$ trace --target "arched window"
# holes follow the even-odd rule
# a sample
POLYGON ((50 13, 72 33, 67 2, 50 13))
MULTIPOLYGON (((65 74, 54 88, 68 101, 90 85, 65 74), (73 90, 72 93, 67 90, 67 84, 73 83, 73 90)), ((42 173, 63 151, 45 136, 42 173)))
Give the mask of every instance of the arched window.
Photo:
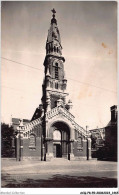
POLYGON ((61 138, 61 134, 59 130, 55 130, 53 133, 53 140, 59 140, 60 142, 61 138))
POLYGON ((55 83, 55 88, 58 89, 58 83, 55 83))
POLYGON ((55 63, 55 79, 58 79, 59 75, 58 74, 58 63, 55 63))
POLYGON ((56 47, 54 45, 54 52, 56 52, 56 47))
POLYGON ((34 134, 30 134, 29 144, 29 148, 35 148, 36 146, 36 138, 34 134))
POLYGON ((78 137, 77 144, 77 148, 80 149, 83 147, 82 137, 78 137))

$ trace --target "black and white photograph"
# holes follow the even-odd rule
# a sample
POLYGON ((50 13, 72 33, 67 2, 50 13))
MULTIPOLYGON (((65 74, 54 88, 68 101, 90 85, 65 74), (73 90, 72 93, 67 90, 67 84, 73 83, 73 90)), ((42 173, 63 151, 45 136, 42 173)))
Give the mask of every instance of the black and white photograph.
POLYGON ((118 186, 118 141, 117 124, 118 112, 117 87, 117 1, 1 1, 1 189, 3 193, 7 190, 14 189, 18 190, 22 195, 22 189, 29 189, 29 194, 41 194, 41 189, 56 189, 59 194, 61 189, 69 188, 69 192, 74 189, 82 189, 82 193, 87 189, 91 190, 95 194, 94 188, 104 191, 104 189, 113 190, 116 194, 118 186))

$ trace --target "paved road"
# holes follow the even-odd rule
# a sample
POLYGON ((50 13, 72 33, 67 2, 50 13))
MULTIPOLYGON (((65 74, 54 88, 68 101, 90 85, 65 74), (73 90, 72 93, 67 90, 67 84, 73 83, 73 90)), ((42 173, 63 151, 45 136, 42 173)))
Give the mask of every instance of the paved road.
POLYGON ((115 162, 99 161, 94 160, 88 161, 70 161, 63 159, 55 159, 50 162, 31 161, 25 160, 27 161, 17 162, 13 159, 3 160, 2 158, 2 187, 25 187, 60 187, 116 187, 117 185, 117 163, 115 162))

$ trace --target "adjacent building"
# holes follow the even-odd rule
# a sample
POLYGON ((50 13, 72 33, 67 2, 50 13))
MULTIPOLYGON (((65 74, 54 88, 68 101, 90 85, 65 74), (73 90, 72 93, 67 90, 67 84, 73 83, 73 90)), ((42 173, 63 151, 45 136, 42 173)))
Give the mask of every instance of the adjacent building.
MULTIPOLYGON (((10 126, 12 126, 15 132, 16 131, 17 131, 18 126, 19 127, 21 119, 19 118, 11 118, 10 126)), ((29 123, 31 121, 27 119, 22 119, 23 123, 23 125, 25 125, 29 123)))
POLYGON ((105 128, 105 148, 106 146, 105 158, 108 160, 117 160, 117 155, 118 151, 117 153, 118 141, 117 125, 117 106, 115 105, 110 108, 111 114, 111 119, 105 128))
POLYGON ((91 135, 91 154, 92 158, 97 158, 97 151, 98 149, 103 147, 105 144, 105 128, 100 128, 96 127, 98 128, 94 129, 89 130, 89 131, 91 135))
POLYGON ((91 149, 92 157, 102 160, 115 160, 116 162, 117 158, 118 139, 117 128, 117 106, 115 105, 110 108, 111 114, 111 119, 107 125, 107 126, 103 128, 99 128, 90 130, 89 131, 91 134, 91 141, 92 139, 91 149))

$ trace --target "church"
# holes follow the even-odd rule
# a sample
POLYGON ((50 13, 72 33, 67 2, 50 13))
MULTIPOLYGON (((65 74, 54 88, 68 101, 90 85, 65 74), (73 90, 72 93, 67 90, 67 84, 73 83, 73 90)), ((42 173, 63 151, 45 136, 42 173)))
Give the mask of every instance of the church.
POLYGON ((46 54, 44 62, 44 77, 42 87, 42 94, 41 103, 34 113, 32 118, 30 122, 24 125, 22 119, 18 128, 17 127, 17 132, 15 144, 16 152, 16 160, 19 161, 26 159, 37 159, 43 161, 49 161, 54 158, 63 158, 69 160, 79 160, 83 159, 87 160, 91 158, 91 140, 87 133, 85 129, 80 126, 75 122, 75 118, 72 113, 72 101, 70 100, 66 103, 66 97, 68 96, 67 87, 67 81, 64 69, 65 59, 62 54, 62 46, 60 37, 60 33, 57 25, 57 21, 55 17, 56 12, 53 8, 52 13, 53 13, 50 26, 48 33, 46 44, 46 54))

